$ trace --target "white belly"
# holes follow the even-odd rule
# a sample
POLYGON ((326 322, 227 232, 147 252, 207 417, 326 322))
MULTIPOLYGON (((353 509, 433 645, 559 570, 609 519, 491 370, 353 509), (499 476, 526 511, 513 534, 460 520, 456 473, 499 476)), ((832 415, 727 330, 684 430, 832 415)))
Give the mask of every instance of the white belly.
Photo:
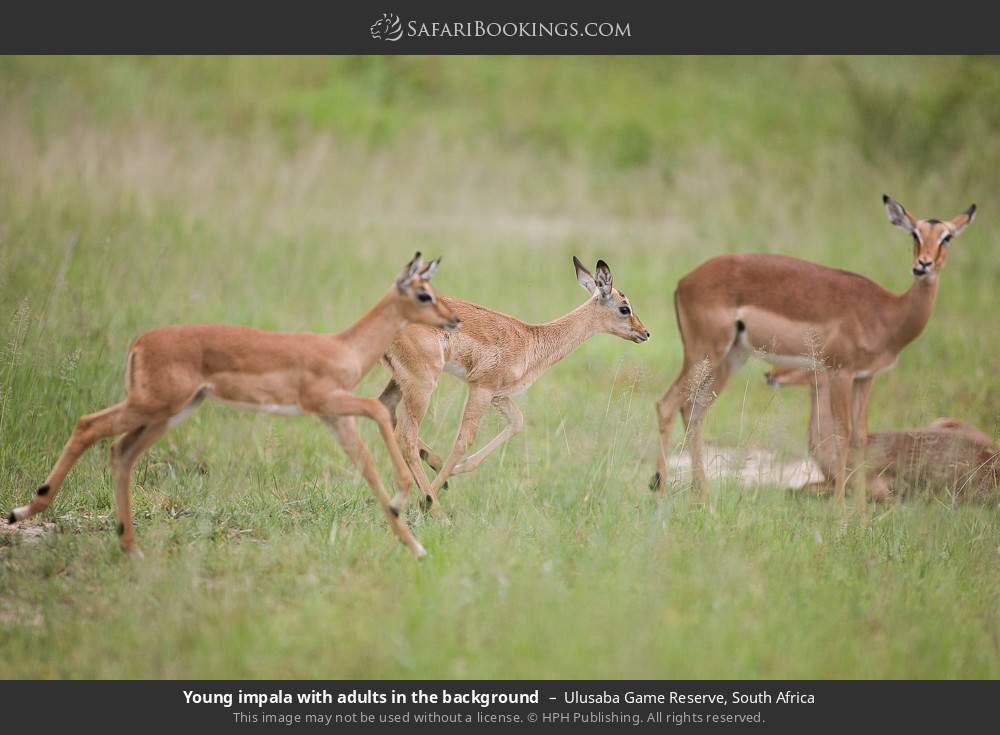
POLYGON ((244 410, 248 410, 283 416, 299 416, 303 415, 301 409, 296 404, 261 404, 232 401, 216 398, 213 395, 213 399, 228 406, 244 410))

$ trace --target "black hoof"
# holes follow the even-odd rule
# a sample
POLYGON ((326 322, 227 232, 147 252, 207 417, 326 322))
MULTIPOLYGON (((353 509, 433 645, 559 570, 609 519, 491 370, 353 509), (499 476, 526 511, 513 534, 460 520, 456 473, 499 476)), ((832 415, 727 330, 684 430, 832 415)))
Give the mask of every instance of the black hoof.
POLYGON ((17 521, 15 514, 13 512, 10 512, 7 518, 7 522, 12 525, 16 523, 17 521))
POLYGON ((649 489, 652 491, 658 491, 662 484, 662 479, 661 475, 659 471, 656 471, 653 475, 649 483, 649 489))

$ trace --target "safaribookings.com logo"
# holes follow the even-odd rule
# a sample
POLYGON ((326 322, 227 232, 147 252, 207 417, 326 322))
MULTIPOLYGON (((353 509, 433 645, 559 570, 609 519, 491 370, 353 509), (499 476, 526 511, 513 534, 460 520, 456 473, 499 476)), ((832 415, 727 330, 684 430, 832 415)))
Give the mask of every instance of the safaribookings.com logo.
POLYGON ((398 15, 390 13, 383 13, 381 18, 371 25, 370 29, 371 37, 376 40, 397 41, 402 37, 403 33, 402 24, 398 15))
POLYGON ((476 20, 471 21, 427 22, 411 20, 404 25, 399 16, 393 13, 383 13, 381 17, 369 27, 372 39, 394 42, 405 36, 409 38, 498 38, 567 38, 586 37, 590 38, 631 37, 630 23, 620 21, 523 21, 499 22, 476 20))

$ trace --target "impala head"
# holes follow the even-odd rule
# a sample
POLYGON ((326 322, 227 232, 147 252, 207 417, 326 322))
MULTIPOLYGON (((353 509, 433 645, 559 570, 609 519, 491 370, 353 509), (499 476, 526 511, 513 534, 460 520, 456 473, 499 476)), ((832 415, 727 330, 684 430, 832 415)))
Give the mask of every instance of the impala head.
POLYGON ((611 270, 603 260, 598 260, 594 275, 588 271, 575 255, 573 259, 578 282, 592 297, 592 301, 598 310, 598 318, 601 331, 638 343, 646 342, 652 336, 634 313, 630 303, 623 293, 613 287, 611 270))
POLYGON ((934 280, 942 269, 946 260, 950 243, 975 217, 976 205, 972 204, 967 210, 950 220, 943 221, 935 219, 916 219, 899 203, 887 195, 883 195, 883 200, 889 220, 893 224, 910 232, 913 239, 914 257, 912 272, 919 279, 934 280))
POLYGON ((440 263, 440 258, 425 264, 422 259, 421 253, 417 252, 412 260, 403 270, 395 283, 399 298, 400 308, 404 318, 411 322, 452 330, 457 329, 461 320, 446 306, 440 301, 429 283, 440 263))

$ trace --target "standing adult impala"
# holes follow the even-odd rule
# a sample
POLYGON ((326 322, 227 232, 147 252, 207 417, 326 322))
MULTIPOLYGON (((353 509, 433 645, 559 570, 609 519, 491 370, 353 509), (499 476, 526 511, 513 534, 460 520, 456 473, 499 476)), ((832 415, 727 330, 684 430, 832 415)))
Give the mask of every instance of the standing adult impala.
POLYGON ((86 449, 102 438, 125 434, 111 448, 120 544, 127 553, 139 554, 134 534, 130 500, 130 474, 137 459, 171 428, 192 413, 208 397, 236 406, 284 416, 313 415, 327 423, 378 499, 396 535, 418 558, 427 554, 401 516, 413 480, 395 441, 390 414, 379 400, 352 395, 353 390, 403 328, 412 323, 454 330, 460 321, 428 284, 440 261, 424 264, 418 252, 380 301, 350 328, 335 334, 277 333, 236 326, 215 324, 174 326, 151 330, 135 340, 128 353, 125 376, 127 400, 80 419, 54 468, 28 505, 14 509, 7 520, 13 524, 43 511, 52 503, 70 469, 86 449), (396 471, 397 492, 391 501, 383 486, 374 461, 357 432, 353 416, 365 416, 377 422, 396 471))
MULTIPOLYGON (((872 380, 877 374, 893 367, 901 350, 921 334, 930 317, 950 242, 974 219, 976 205, 951 220, 917 219, 890 196, 882 197, 890 222, 912 234, 914 283, 906 293, 895 295, 863 276, 790 257, 768 254, 726 255, 710 259, 680 280, 674 295, 676 315, 684 349, 683 366, 677 378, 656 404, 659 423, 659 465, 650 486, 663 492, 667 476, 669 431, 679 409, 687 427, 694 485, 702 500, 707 499, 701 428, 708 409, 731 375, 752 355, 776 365, 817 368, 829 372, 830 410, 836 424, 837 458, 835 497, 840 506, 844 503, 849 453, 852 469, 867 440, 867 414, 872 380)), ((859 512, 865 512, 864 471, 855 474, 859 483, 855 496, 859 512)))
POLYGON ((523 415, 511 397, 527 390, 543 373, 596 334, 607 333, 638 343, 646 342, 651 335, 632 310, 630 302, 623 293, 613 287, 611 270, 603 260, 598 260, 594 275, 575 256, 573 260, 578 282, 591 296, 585 303, 564 316, 543 324, 532 324, 484 307, 452 298, 441 299, 462 321, 462 330, 452 335, 435 328, 415 325, 404 330, 386 353, 385 361, 393 376, 380 398, 394 413, 402 398, 397 427, 401 449, 433 514, 444 515, 436 495, 451 474, 473 471, 492 453, 523 428, 523 415), (450 454, 444 462, 418 440, 418 430, 442 370, 467 382, 469 390, 459 431, 450 454), (506 418, 507 426, 478 452, 461 460, 474 440, 482 415, 491 404, 506 418), (431 483, 420 463, 421 455, 439 472, 431 483))

